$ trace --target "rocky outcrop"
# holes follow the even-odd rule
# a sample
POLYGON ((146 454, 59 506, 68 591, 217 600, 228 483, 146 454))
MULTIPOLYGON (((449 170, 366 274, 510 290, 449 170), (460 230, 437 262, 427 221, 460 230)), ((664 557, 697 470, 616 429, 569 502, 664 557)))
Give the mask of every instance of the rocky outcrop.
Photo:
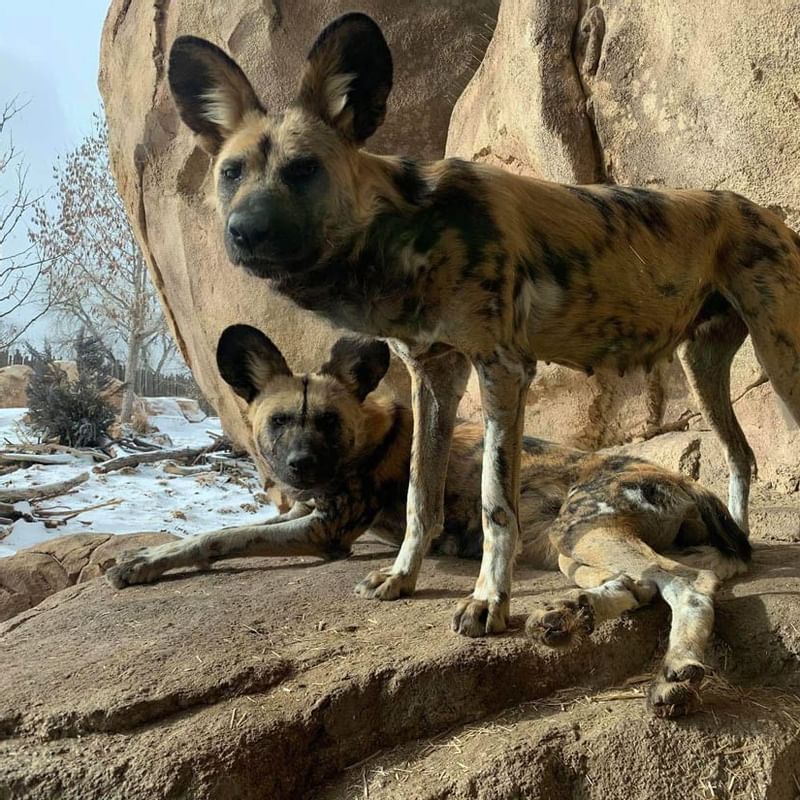
POLYGON ((27 388, 33 371, 31 367, 22 364, 6 366, 0 369, 0 408, 26 408, 28 403, 27 394, 27 388))
MULTIPOLYGON (((368 571, 386 565, 394 553, 378 541, 360 540, 351 559, 325 564, 309 559, 255 559, 221 562, 208 572, 176 572, 157 584, 114 591, 99 577, 123 550, 169 540, 169 534, 72 535, 0 561, 0 683, 0 796, 18 800, 180 797, 331 800, 354 795, 383 799, 551 797, 574 796, 666 800, 678 797, 787 797, 800 747, 800 608, 800 494, 786 496, 777 474, 756 484, 751 516, 756 537, 754 565, 749 574, 723 587, 717 599, 716 636, 708 663, 718 671, 707 681, 702 711, 684 722, 655 721, 644 708, 644 689, 666 638, 668 615, 661 604, 606 625, 565 650, 549 650, 523 637, 522 627, 530 601, 564 590, 564 578, 517 565, 510 634, 468 641, 446 631, 453 603, 471 590, 479 564, 450 558, 427 559, 416 596, 389 604, 356 598, 351 587, 368 571)), ((624 452, 648 458, 725 491, 725 466, 712 433, 689 429, 624 447, 624 452)))
POLYGON ((182 416, 189 422, 195 423, 202 422, 207 416, 202 410, 197 400, 190 398, 155 397, 142 398, 143 409, 148 416, 182 416))
POLYGON ((550 650, 523 637, 521 626, 528 599, 557 592, 564 586, 559 576, 518 570, 511 633, 473 642, 445 631, 454 601, 470 590, 478 564, 446 558, 426 560, 417 597, 392 603, 371 603, 353 595, 353 582, 390 557, 381 544, 361 542, 355 559, 322 565, 282 559, 228 562, 205 573, 180 573, 160 583, 116 592, 100 579, 69 587, 0 626, 0 796, 26 800, 79 797, 83 800, 174 798, 338 798, 364 795, 373 798, 490 798, 526 797, 647 798, 701 797, 712 786, 748 789, 722 797, 787 797, 798 752, 800 618, 794 596, 800 589, 800 556, 797 545, 760 546, 752 575, 727 587, 718 599, 717 638, 711 660, 722 672, 710 685, 702 712, 687 721, 655 721, 644 709, 643 686, 665 632, 667 615, 660 605, 607 625, 567 650, 550 650))
POLYGON ((54 360, 52 364, 63 372, 64 372, 69 382, 75 382, 78 380, 79 374, 77 363, 75 360, 54 360))
POLYGON ((573 51, 573 44, 580 19, 580 3, 565 3, 558 0, 504 0, 501 4, 494 34, 483 61, 454 107, 447 142, 447 154, 484 161, 525 174, 533 174, 568 183, 592 183, 602 179, 602 168, 595 148, 594 133, 573 51))
MULTIPOLYGON (((230 266, 222 249, 215 212, 207 197, 209 160, 179 122, 165 80, 165 58, 175 36, 189 33, 209 38, 232 54, 247 72, 266 106, 278 108, 291 98, 308 48, 325 23, 352 6, 340 0, 294 0, 256 4, 242 0, 213 4, 198 0, 136 2, 113 0, 107 16, 101 46, 100 86, 107 114, 113 171, 175 338, 200 387, 220 414, 227 432, 240 444, 248 444, 239 404, 217 373, 214 355, 219 334, 228 324, 249 323, 262 328, 277 342, 292 367, 304 371, 320 364, 335 335, 323 322, 270 292, 264 282, 230 266)), ((431 158, 442 156, 451 107, 482 57, 496 17, 497 0, 435 0, 423 4, 394 0, 370 0, 359 7, 383 24, 389 43, 395 46, 396 83, 387 122, 370 144, 378 151, 405 152, 431 158)), ((395 385, 402 389, 408 384, 403 368, 393 369, 395 385)))
MULTIPOLYGON (((484 59, 453 110, 446 154, 494 163, 521 173, 564 182, 607 180, 645 186, 720 188, 738 191, 777 211, 796 229, 800 228, 800 129, 797 124, 800 60, 794 35, 797 7, 794 0, 767 0, 756 7, 741 0, 712 15, 704 5, 685 0, 655 6, 642 0, 562 2, 558 0, 502 0, 495 33, 484 59)), ((612 445, 653 431, 692 404, 680 367, 672 365, 651 376, 582 375, 559 367, 542 365, 528 401, 527 430, 581 446, 612 445)), ((761 371, 749 348, 734 365, 735 397, 761 371)), ((745 429, 762 425, 743 403, 739 410, 745 429)), ((472 413, 478 402, 474 381, 463 408, 472 413)), ((779 444, 787 427, 782 422, 765 453, 779 444)))
POLYGON ((143 533, 119 535, 91 533, 61 536, 20 551, 15 555, 0 559, 0 621, 6 620, 38 604, 47 597, 65 588, 94 578, 102 574, 115 562, 118 555, 125 550, 158 544, 174 539, 173 535, 160 533, 143 533))

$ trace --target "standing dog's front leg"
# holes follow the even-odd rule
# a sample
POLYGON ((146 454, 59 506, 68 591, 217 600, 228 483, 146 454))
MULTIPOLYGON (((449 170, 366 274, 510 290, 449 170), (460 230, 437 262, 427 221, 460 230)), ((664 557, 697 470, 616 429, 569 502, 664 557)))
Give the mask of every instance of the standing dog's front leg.
POLYGON ((469 375, 469 361, 464 355, 451 349, 441 350, 416 357, 393 342, 393 348, 405 362, 411 376, 414 427, 407 506, 407 523, 403 542, 392 568, 372 572, 356 586, 356 592, 365 597, 391 600, 413 593, 422 562, 432 539, 442 531, 444 522, 444 492, 450 447, 457 409, 469 375))
POLYGON ((453 630, 463 635, 474 637, 504 631, 508 626, 512 572, 519 534, 518 513, 519 504, 521 441, 523 432, 525 400, 536 365, 521 363, 505 351, 499 351, 491 358, 476 360, 475 365, 479 377, 485 434, 482 474, 482 524, 484 536, 481 570, 472 595, 458 605, 452 621, 453 630))

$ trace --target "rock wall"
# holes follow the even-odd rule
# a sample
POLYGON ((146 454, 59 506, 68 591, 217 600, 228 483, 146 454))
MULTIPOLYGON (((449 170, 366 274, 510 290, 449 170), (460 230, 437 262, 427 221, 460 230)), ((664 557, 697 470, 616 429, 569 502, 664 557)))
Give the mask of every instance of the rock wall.
MULTIPOLYGON (((107 114, 113 171, 176 341, 206 396, 218 410, 228 433, 240 444, 249 444, 237 400, 217 374, 214 355, 219 334, 229 324, 243 322, 262 327, 276 342, 294 368, 305 370, 320 364, 335 334, 323 322, 270 292, 262 282, 229 265, 221 244, 216 216, 208 195, 209 160, 177 117, 165 79, 166 57, 174 37, 189 33, 205 37, 226 49, 246 70, 266 106, 280 107, 291 98, 308 48, 324 24, 353 5, 342 0, 283 0, 263 3, 250 0, 210 3, 200 0, 112 0, 103 31, 99 82, 107 114)), ((387 121, 371 144, 378 151, 404 151, 428 158, 442 157, 452 105, 481 59, 494 24, 498 0, 435 0, 421 4, 403 0, 368 0, 360 7, 380 21, 395 52, 395 87, 387 121)), ((405 386, 405 370, 394 367, 394 384, 405 386)))
MULTIPOLYGON (((382 22, 396 56, 396 83, 387 122, 371 144, 376 151, 409 153, 426 158, 447 154, 496 163, 514 171, 566 182, 614 181, 641 185, 714 187, 737 190, 779 211, 792 226, 800 227, 800 52, 794 23, 800 10, 799 0, 734 1, 717 15, 688 0, 659 5, 638 0, 502 0, 498 13, 496 0, 440 0, 425 4, 372 0, 362 8, 382 22)), ((318 364, 334 334, 324 323, 269 292, 263 283, 227 265, 208 195, 208 159, 178 122, 164 79, 164 57, 174 36, 190 32, 205 36, 228 49, 250 74, 265 103, 279 105, 288 99, 308 45, 324 22, 349 6, 339 1, 207 4, 197 0, 174 0, 169 3, 113 0, 102 37, 100 83, 108 114, 114 171, 177 340, 198 381, 236 442, 248 445, 238 402, 217 377, 214 361, 216 338, 227 324, 244 321, 264 327, 298 369, 318 364)), ((680 366, 673 362, 651 374, 583 376, 560 367, 542 367, 528 400, 527 430, 586 448, 617 444, 668 427, 693 405, 680 366)), ((787 453, 800 441, 793 426, 765 432, 757 415, 774 401, 760 396, 751 402, 746 395, 736 408, 749 435, 760 435, 762 463, 780 446, 787 453)), ((733 391, 738 397, 761 373, 749 347, 734 364, 733 391)), ((473 380, 461 409, 466 416, 478 415, 477 385, 473 380)), ((403 369, 395 366, 391 377, 396 388, 406 386, 403 369)))
POLYGON ((22 364, 6 366, 0 369, 0 408, 23 408, 27 406, 27 388, 33 371, 31 367, 22 364))
MULTIPOLYGON (((34 371, 30 366, 23 364, 14 364, 0 368, 0 408, 25 408, 28 404, 27 390, 34 371)), ((52 363, 67 374, 69 381, 75 381, 78 377, 78 371, 76 362, 72 360, 56 360, 52 363)))
MULTIPOLYGON (((558 0, 502 0, 494 35, 486 56, 454 108, 446 154, 503 165, 517 172, 564 182, 612 181, 647 186, 718 188, 734 190, 778 211, 796 230, 800 225, 800 43, 797 36, 798 0, 733 1, 710 14, 709 5, 686 0, 655 4, 646 0, 581 0, 573 4, 558 0)), ((681 368, 673 363, 648 377, 599 375, 589 378, 560 367, 542 367, 528 399, 527 430, 581 446, 609 445, 651 433, 693 405, 681 368)), ((774 459, 776 448, 797 454, 798 432, 778 415, 779 427, 765 432, 759 415, 775 416, 775 401, 760 397, 751 401, 746 396, 736 408, 748 435, 760 436, 762 462, 774 459)), ((761 372, 750 347, 746 346, 734 364, 733 393, 737 397, 761 372)), ((471 414, 478 405, 476 381, 472 382, 462 409, 471 414)))
MULTIPOLYGON (((719 671, 703 690, 703 707, 694 717, 678 721, 657 720, 645 709, 644 692, 667 633, 667 612, 662 604, 607 622, 569 647, 551 649, 526 638, 519 629, 477 642, 446 631, 454 601, 471 590, 478 564, 449 557, 424 560, 419 593, 409 601, 375 604, 356 597, 351 586, 368 571, 386 564, 386 548, 357 542, 356 557, 313 568, 307 563, 253 558, 203 572, 185 571, 158 583, 115 592, 104 580, 75 581, 68 576, 103 571, 114 554, 83 537, 71 537, 60 546, 52 542, 53 570, 70 585, 0 625, 0 797, 18 800, 192 798, 198 800, 339 800, 361 796, 379 800, 497 800, 578 797, 588 800, 671 800, 675 798, 794 798, 799 747, 800 545, 761 545, 749 576, 728 584, 717 599, 716 632, 707 662, 719 671)), ((514 617, 530 610, 531 600, 553 600, 565 590, 564 578, 519 566, 515 571, 514 617)), ((19 566, 38 554, 26 551, 13 557, 19 566)))

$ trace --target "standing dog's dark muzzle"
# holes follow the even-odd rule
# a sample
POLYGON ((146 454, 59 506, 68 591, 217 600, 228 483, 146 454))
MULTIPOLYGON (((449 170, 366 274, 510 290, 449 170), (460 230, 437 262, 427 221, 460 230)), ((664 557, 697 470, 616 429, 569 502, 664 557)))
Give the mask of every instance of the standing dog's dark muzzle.
POLYGON ((275 268, 289 268, 308 259, 310 254, 310 242, 302 233, 302 226, 298 224, 286 203, 267 193, 258 193, 244 199, 233 208, 227 218, 225 229, 225 243, 228 255, 232 262, 252 269, 258 273, 270 271, 275 268))

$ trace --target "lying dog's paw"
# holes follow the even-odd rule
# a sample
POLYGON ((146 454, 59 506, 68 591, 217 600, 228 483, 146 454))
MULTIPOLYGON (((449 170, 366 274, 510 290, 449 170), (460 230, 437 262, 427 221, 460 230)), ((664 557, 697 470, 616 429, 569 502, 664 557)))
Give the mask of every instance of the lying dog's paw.
POLYGON ((165 566, 153 557, 153 548, 141 548, 141 549, 122 554, 115 566, 107 570, 105 574, 107 580, 114 588, 119 590, 132 585, 153 582, 165 571, 165 566))
POLYGON ((393 600, 413 594, 416 582, 408 576, 392 572, 390 568, 371 572, 354 587, 357 595, 370 599, 393 600))
POLYGON ((562 599, 551 603, 547 602, 537 604, 527 620, 525 629, 528 636, 552 647, 562 647, 570 644, 575 635, 590 634, 594 628, 594 612, 586 595, 579 595, 574 599, 562 599))
POLYGON ((661 718, 675 718, 684 716, 696 710, 700 703, 700 685, 705 675, 705 668, 699 662, 688 660, 682 663, 670 665, 667 661, 648 689, 647 705, 654 715, 661 718))
POLYGON ((510 611, 510 603, 508 599, 503 599, 495 601, 478 600, 471 596, 459 602, 454 613, 451 624, 452 630, 458 634, 474 638, 504 632, 508 627, 510 611))

